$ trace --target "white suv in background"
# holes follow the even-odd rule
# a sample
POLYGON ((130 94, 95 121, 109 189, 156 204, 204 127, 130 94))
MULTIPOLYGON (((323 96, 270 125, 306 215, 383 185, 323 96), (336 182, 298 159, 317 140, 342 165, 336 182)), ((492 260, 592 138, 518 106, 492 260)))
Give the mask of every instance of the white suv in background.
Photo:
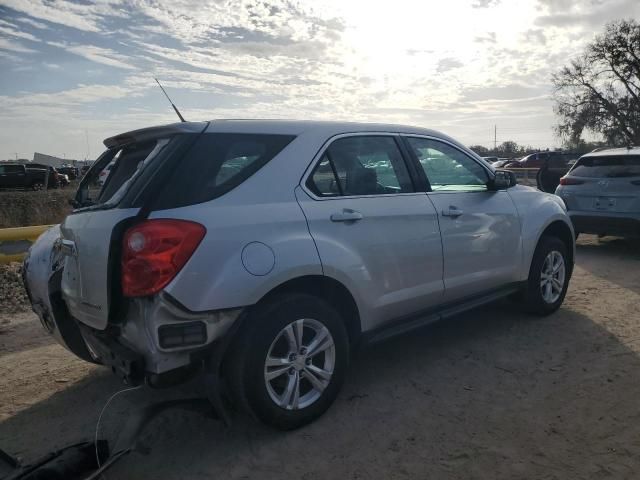
POLYGON ((589 233, 601 235, 640 236, 640 147, 601 150, 587 154, 578 159, 569 172, 562 178, 556 192, 565 202, 577 233, 589 233))
POLYGON ((517 296, 528 310, 543 315, 552 313, 563 303, 574 262, 574 232, 563 203, 558 197, 516 184, 514 174, 496 169, 456 141, 433 130, 395 125, 323 122, 218 120, 204 123, 184 123, 129 132, 105 140, 106 150, 80 184, 73 213, 37 241, 25 262, 26 283, 34 309, 57 340, 81 358, 106 365, 131 384, 145 380, 152 386, 180 381, 195 371, 204 372, 212 402, 220 409, 227 402, 242 406, 266 423, 284 429, 299 427, 321 415, 335 399, 345 375, 350 355, 357 345, 371 343, 505 296, 517 296), (95 177, 113 161, 113 167, 104 185, 95 192, 95 177), (220 398, 219 380, 229 383, 230 399, 220 398))

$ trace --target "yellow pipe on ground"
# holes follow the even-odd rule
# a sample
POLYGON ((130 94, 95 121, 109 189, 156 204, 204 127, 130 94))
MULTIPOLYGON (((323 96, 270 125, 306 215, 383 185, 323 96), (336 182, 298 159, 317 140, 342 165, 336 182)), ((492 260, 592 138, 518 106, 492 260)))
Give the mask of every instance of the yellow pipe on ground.
POLYGON ((34 241, 44 232, 53 225, 43 225, 41 226, 35 226, 23 227, 0 229, 0 264, 17 261, 21 261, 24 257, 27 251, 34 241))

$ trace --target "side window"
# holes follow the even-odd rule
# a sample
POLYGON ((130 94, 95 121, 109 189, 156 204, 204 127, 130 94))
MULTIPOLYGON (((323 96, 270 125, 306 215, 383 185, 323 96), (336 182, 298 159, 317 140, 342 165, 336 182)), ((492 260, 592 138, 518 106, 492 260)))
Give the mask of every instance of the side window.
POLYGON ((489 178, 485 169, 477 162, 459 150, 445 143, 436 140, 421 138, 408 138, 408 142, 415 154, 427 177, 433 191, 486 191, 489 178))
POLYGON ((315 168, 307 184, 310 189, 318 196, 349 196, 380 195, 413 192, 413 187, 406 166, 394 138, 389 136, 356 136, 337 139, 331 144, 315 168))
POLYGON ((206 133, 201 135, 177 166, 170 185, 156 202, 154 208, 160 209, 173 208, 206 202, 225 194, 240 185, 275 157, 294 140, 295 136, 274 134, 222 133, 206 133))
POLYGON ((326 153, 325 153, 316 167, 313 172, 306 185, 318 196, 336 196, 341 194, 335 175, 333 167, 326 153))
POLYGON ((24 172, 24 168, 22 166, 18 165, 6 165, 8 166, 4 166, 5 172, 3 173, 8 173, 15 174, 19 173, 24 172))

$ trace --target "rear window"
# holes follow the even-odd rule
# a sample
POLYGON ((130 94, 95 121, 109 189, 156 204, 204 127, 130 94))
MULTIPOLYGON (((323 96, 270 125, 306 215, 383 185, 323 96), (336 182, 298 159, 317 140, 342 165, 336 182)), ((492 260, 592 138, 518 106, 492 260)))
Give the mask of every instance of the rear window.
POLYGON ((107 150, 96 162, 92 168, 91 173, 83 179, 75 198, 75 207, 93 207, 100 206, 101 208, 113 206, 119 202, 125 194, 129 185, 137 178, 144 169, 165 147, 169 143, 169 139, 160 139, 151 141, 136 143, 113 149, 107 150))
POLYGON ((574 176, 585 177, 631 177, 640 176, 640 156, 623 155, 621 156, 604 156, 584 157, 579 159, 569 174, 574 176))
POLYGON ((220 196, 239 185, 252 175, 284 149, 295 137, 288 135, 208 133, 201 136, 174 168, 170 180, 154 205, 155 209, 173 208, 205 202, 220 196))

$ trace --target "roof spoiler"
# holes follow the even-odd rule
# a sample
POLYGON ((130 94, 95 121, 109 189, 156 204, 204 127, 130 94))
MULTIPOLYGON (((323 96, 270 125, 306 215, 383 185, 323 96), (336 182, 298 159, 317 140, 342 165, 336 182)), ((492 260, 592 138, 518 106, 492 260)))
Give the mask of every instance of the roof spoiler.
POLYGON ((107 138, 103 142, 106 147, 110 149, 117 147, 121 147, 128 144, 156 139, 160 137, 189 133, 202 133, 207 127, 210 122, 186 122, 182 123, 177 123, 161 126, 152 127, 135 130, 107 138))

